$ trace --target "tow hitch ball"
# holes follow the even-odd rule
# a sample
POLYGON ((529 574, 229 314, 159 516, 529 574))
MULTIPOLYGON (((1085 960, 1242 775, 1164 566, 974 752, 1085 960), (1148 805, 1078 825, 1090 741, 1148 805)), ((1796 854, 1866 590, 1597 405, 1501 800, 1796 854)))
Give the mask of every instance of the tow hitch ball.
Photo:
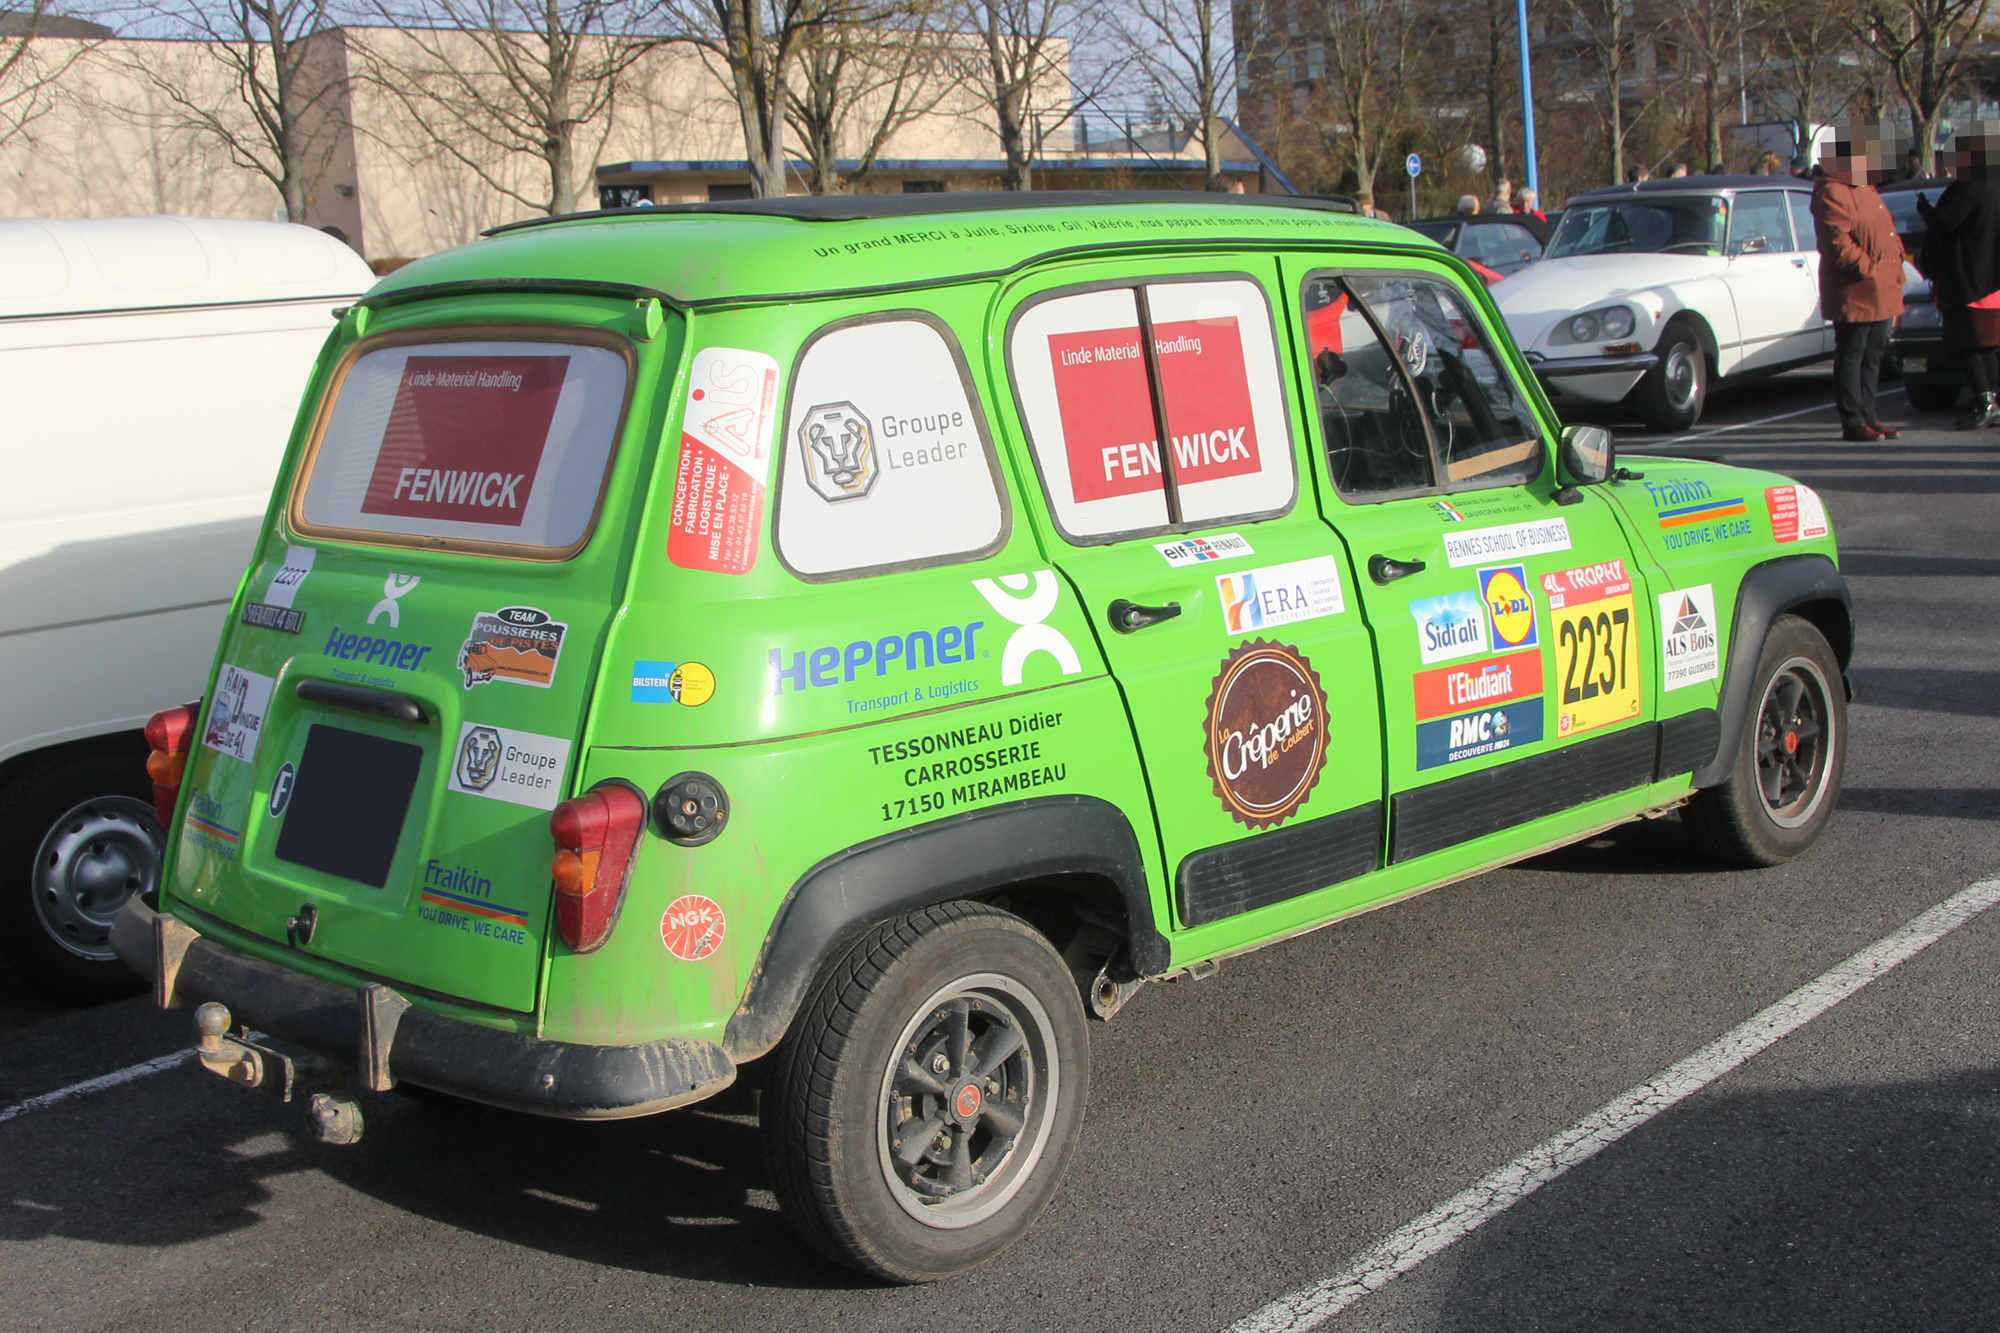
POLYGON ((204 1068, 242 1086, 258 1089, 286 1103, 316 1087, 329 1091, 312 1091, 306 1106, 315 1138, 330 1144, 352 1144, 360 1140, 364 1127, 361 1107, 351 1094, 342 1090, 339 1068, 327 1059, 313 1054, 288 1055, 258 1041, 240 1025, 232 1035, 232 1016, 225 1005, 206 1001, 195 1010, 194 1018, 199 1038, 197 1054, 204 1068))

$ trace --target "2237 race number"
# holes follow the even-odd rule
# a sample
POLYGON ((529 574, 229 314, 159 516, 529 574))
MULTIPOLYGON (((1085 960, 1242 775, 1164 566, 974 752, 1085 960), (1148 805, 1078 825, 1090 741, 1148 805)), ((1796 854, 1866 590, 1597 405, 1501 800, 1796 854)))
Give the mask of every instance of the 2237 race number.
POLYGON ((1561 691, 1557 711, 1557 738, 1565 739, 1585 731, 1630 720, 1641 712, 1642 657, 1632 586, 1622 561, 1610 561, 1544 575, 1542 580, 1555 628, 1555 675, 1561 691))

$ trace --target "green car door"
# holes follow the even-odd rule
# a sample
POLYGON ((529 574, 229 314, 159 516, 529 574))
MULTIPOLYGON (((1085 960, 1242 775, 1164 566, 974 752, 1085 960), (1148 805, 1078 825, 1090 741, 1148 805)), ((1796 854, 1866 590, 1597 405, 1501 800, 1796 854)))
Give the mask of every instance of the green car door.
POLYGON ((1382 848, 1381 749, 1373 651, 1342 547, 1317 514, 1281 328, 1277 265, 1269 257, 1073 265, 1022 281, 1004 296, 998 330, 1025 454, 1040 477, 1036 521, 1046 529, 1052 563, 1077 592, 1121 690, 1144 762, 1180 927, 1209 927, 1217 945, 1283 926, 1256 912, 1283 903, 1301 918, 1326 905, 1305 896, 1378 869, 1382 848))
POLYGON ((1390 865, 1440 853, 1473 865, 1495 854, 1474 843, 1532 821, 1652 782, 1656 746, 1651 670, 1655 651, 1642 578, 1612 506, 1591 488, 1559 488, 1544 432, 1470 297, 1442 271, 1333 268, 1287 258, 1332 485, 1325 513, 1346 541, 1357 566, 1360 604, 1374 633, 1383 689, 1390 865))

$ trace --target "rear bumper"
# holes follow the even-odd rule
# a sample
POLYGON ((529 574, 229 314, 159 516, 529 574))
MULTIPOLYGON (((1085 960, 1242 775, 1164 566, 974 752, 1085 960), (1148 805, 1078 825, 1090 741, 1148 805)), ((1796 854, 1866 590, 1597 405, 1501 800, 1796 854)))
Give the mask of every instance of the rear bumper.
POLYGON ((245 954, 179 927, 182 943, 168 949, 171 991, 162 995, 160 925, 163 919, 135 897, 114 924, 111 943, 121 959, 154 982, 156 999, 179 1006, 215 1001, 226 1005, 237 1022, 331 1059, 369 1086, 369 1069, 384 1070, 392 1078, 503 1108, 558 1118, 613 1119, 651 1114, 707 1098, 733 1083, 736 1068, 718 1044, 672 1039, 629 1046, 596 1046, 540 1039, 408 1007, 385 1033, 378 1013, 372 1017, 361 988, 325 981, 245 954))

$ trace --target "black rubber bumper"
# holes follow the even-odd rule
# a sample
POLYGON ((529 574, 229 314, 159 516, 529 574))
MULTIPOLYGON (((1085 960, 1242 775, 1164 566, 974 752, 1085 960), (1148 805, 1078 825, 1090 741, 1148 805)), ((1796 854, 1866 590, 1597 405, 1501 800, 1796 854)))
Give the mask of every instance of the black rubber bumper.
MULTIPOLYGON (((597 1046, 549 1040, 487 1027, 412 1007, 402 1013, 387 1052, 387 1069, 393 1078, 507 1109, 558 1118, 613 1119, 651 1114, 704 1099, 731 1085, 736 1067, 718 1044, 671 1039, 629 1046, 597 1046)), ((212 1000, 226 1005, 237 1022, 334 1060, 348 1070, 361 1070, 368 1062, 368 1027, 361 989, 312 977, 199 937, 187 946, 174 975, 172 999, 182 1007, 212 1000)), ((126 963, 156 983, 155 913, 136 898, 129 902, 114 927, 112 945, 126 963)))

